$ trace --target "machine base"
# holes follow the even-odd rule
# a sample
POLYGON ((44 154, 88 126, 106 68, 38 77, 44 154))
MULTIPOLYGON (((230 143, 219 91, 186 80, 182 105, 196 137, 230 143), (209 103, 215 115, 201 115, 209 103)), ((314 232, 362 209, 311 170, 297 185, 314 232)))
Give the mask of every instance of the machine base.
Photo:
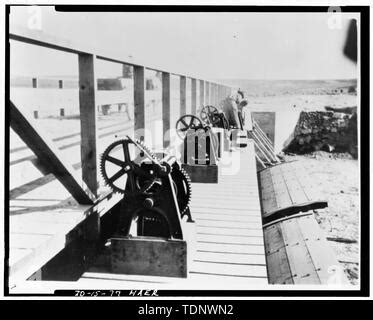
POLYGON ((162 276, 187 278, 187 245, 186 241, 180 240, 171 240, 147 237, 130 237, 111 238, 111 268, 113 273, 129 274, 134 275, 162 276))
POLYGON ((218 183, 218 166, 216 165, 196 165, 182 164, 182 168, 188 173, 192 182, 201 183, 218 183))

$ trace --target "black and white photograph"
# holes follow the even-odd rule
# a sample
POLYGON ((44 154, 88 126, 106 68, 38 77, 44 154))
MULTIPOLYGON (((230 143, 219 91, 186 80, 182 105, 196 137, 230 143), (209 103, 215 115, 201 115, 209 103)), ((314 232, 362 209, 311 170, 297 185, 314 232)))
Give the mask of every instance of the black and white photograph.
MULTIPOLYGON (((369 6, 277 6, 222 5, 138 6, 98 3, 74 5, 49 2, 45 4, 8 4, 3 8, 6 22, 4 56, 5 61, 4 150, 4 295, 10 297, 39 296, 82 299, 99 298, 238 296, 255 295, 279 296, 296 290, 324 294, 360 294, 369 284, 369 229, 369 6)), ((218 311, 229 314, 229 309, 221 307, 218 311)), ((156 312, 145 308, 139 314, 156 312)), ((196 307, 196 313, 208 311, 196 307)))

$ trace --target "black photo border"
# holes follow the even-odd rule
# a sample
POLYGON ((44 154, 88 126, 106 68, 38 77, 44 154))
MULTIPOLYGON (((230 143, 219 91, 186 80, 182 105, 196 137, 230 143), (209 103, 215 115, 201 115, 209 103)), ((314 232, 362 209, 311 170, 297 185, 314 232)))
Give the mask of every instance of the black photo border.
MULTIPOLYGON (((212 290, 158 290, 159 297, 186 297, 190 296, 197 297, 321 297, 368 297, 370 290, 369 284, 370 280, 370 236, 369 225, 370 221, 369 212, 370 205, 369 200, 369 132, 370 72, 369 67, 370 21, 369 6, 340 6, 342 12, 360 13, 360 81, 361 85, 360 102, 360 139, 359 143, 360 149, 360 192, 361 204, 360 208, 361 226, 360 261, 360 290, 332 290, 324 289, 316 290, 224 290, 220 291, 212 290)), ((328 12, 329 6, 250 6, 234 5, 230 6, 202 5, 102 5, 55 5, 56 11, 73 12, 184 12, 252 12, 295 13, 299 12, 312 13, 328 12)), ((8 284, 9 233, 9 138, 10 124, 8 103, 10 98, 9 92, 10 78, 9 64, 10 60, 9 27, 10 6, 26 6, 31 4, 19 4, 13 5, 5 4, 5 90, 4 155, 4 238, 5 246, 4 269, 4 297, 64 297, 63 291, 58 294, 10 294, 8 284)), ((53 4, 38 4, 38 6, 53 6, 53 4)))

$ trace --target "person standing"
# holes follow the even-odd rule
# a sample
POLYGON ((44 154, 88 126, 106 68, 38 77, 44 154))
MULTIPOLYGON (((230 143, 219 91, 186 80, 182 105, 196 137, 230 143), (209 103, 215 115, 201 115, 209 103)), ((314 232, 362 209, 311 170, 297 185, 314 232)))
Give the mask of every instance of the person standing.
POLYGON ((226 118, 227 118, 229 125, 230 128, 239 128, 240 126, 240 120, 238 115, 238 111, 237 98, 236 98, 232 95, 229 96, 223 100, 222 105, 222 110, 224 113, 226 118))

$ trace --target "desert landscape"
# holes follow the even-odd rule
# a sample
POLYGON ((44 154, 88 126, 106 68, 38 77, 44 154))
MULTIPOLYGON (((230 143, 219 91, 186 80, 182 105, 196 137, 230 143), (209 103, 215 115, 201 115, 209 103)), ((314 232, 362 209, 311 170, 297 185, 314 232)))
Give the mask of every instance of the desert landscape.
MULTIPOLYGON (((329 109, 357 108, 357 80, 271 81, 239 80, 219 79, 221 81, 239 88, 245 92, 249 110, 258 115, 257 122, 263 124, 262 129, 274 137, 275 150, 286 160, 297 160, 301 162, 312 177, 328 201, 328 208, 315 211, 315 217, 327 236, 351 283, 356 285, 359 280, 359 226, 360 222, 359 165, 357 158, 347 152, 315 150, 305 154, 294 150, 290 152, 283 151, 297 125, 301 112, 325 112, 329 109), (270 113, 274 114, 274 121, 266 122, 265 115, 270 113)), ((70 158, 76 170, 80 170, 79 147, 79 116, 77 88, 58 89, 54 88, 23 88, 18 86, 11 88, 11 99, 18 105, 28 110, 30 116, 35 118, 34 110, 38 110, 38 117, 33 120, 47 132, 66 156, 70 158), (65 114, 61 116, 61 108, 65 108, 65 114)), ((98 123, 99 137, 98 146, 101 153, 106 145, 115 138, 132 132, 133 126, 133 100, 128 90, 114 91, 100 90, 98 98, 98 123), (110 106, 104 115, 102 106, 105 104, 110 106), (122 103, 126 108, 119 108, 122 103)), ((26 183, 30 187, 41 182, 48 183, 51 179, 45 179, 42 168, 38 168, 32 153, 11 130, 10 152, 11 170, 10 192, 12 200, 11 211, 24 210, 26 204, 32 206, 32 192, 25 193, 22 185, 26 183)), ((161 119, 161 99, 160 88, 146 91, 146 124, 153 130, 163 131, 157 124, 161 119)), ((174 108, 171 114, 171 127, 178 119, 178 86, 174 82, 171 95, 174 108)), ((47 203, 54 205, 59 204, 54 200, 55 194, 45 195, 47 203)), ((190 109, 190 102, 187 102, 187 114, 190 109)))

